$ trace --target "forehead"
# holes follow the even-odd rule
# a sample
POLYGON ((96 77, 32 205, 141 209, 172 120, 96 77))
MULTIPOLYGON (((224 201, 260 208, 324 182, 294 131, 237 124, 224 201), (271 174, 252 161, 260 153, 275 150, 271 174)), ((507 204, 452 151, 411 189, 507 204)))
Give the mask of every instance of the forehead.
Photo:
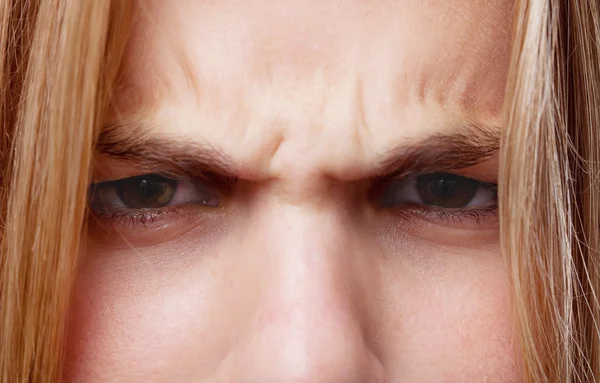
POLYGON ((342 130, 349 135, 370 136, 367 146, 377 147, 409 137, 422 137, 474 121, 497 126, 500 118, 510 51, 512 0, 393 0, 179 0, 175 1, 150 1, 141 3, 124 66, 126 83, 119 95, 120 110, 126 114, 151 103, 155 129, 189 137, 201 137, 217 146, 235 151, 231 137, 243 138, 248 151, 254 146, 260 151, 268 137, 303 136, 307 142, 335 140, 342 130))
POLYGON ((458 2, 439 0, 352 0, 334 1, 312 0, 238 0, 224 1, 202 0, 178 0, 169 2, 157 1, 143 2, 130 49, 132 69, 145 69, 141 74, 175 77, 174 66, 208 82, 218 81, 221 86, 246 80, 249 74, 257 80, 288 80, 309 79, 320 74, 336 77, 352 71, 370 78, 395 79, 400 87, 407 88, 421 95, 439 84, 462 95, 467 103, 474 103, 478 89, 503 82, 506 72, 510 42, 510 23, 512 0, 469 0, 458 2))

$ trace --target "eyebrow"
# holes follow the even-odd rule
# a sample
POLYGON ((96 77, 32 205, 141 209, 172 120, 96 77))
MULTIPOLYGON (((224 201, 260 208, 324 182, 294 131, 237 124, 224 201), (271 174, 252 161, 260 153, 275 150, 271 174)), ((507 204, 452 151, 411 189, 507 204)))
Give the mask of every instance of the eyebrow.
POLYGON ((143 128, 121 125, 112 125, 102 131, 95 146, 95 150, 99 154, 114 158, 118 160, 135 164, 142 171, 168 173, 195 177, 208 172, 227 178, 235 178, 239 172, 230 158, 218 149, 206 142, 188 141, 147 133, 143 128))
POLYGON ((472 124, 460 129, 456 132, 445 134, 435 134, 420 140, 413 144, 403 144, 387 151, 382 157, 380 164, 375 172, 375 177, 394 178, 402 178, 414 175, 434 172, 455 171, 473 167, 489 159, 498 153, 500 146, 500 128, 491 128, 472 124))
MULTIPOLYGON (((132 163, 142 171, 157 172, 194 177, 208 173, 224 178, 235 179, 239 178, 241 171, 240 166, 223 152, 206 142, 192 141, 152 134, 139 127, 112 125, 104 130, 100 135, 95 148, 97 153, 122 161, 132 163)), ((434 134, 418 140, 401 144, 380 154, 378 163, 366 172, 364 178, 403 178, 415 175, 435 172, 456 171, 472 167, 496 155, 500 146, 500 129, 469 124, 455 132, 434 134)))

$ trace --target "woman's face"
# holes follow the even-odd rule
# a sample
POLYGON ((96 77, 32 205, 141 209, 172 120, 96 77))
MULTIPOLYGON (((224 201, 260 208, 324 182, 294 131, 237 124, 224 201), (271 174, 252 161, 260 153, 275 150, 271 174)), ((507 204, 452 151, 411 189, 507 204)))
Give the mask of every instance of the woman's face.
POLYGON ((509 58, 512 0, 339 0, 180 0, 141 2, 125 57, 123 80, 99 143, 90 202, 90 216, 69 325, 68 380, 77 382, 517 382, 507 274, 500 253, 496 206, 497 154, 504 91, 509 58))

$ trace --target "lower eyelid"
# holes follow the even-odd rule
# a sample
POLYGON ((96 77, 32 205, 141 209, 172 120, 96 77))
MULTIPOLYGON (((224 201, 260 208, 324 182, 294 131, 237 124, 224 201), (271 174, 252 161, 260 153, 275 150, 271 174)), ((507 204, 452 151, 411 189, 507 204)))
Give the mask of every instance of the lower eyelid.
POLYGON ((221 223, 220 215, 222 210, 209 208, 199 213, 200 206, 192 205, 182 206, 162 209, 158 212, 132 213, 91 213, 88 222, 88 234, 93 241, 95 245, 104 249, 111 248, 131 249, 131 247, 140 248, 163 244, 175 240, 192 231, 210 230, 221 223))
POLYGON ((496 203, 477 207, 460 209, 451 209, 439 208, 432 206, 416 205, 414 204, 405 206, 402 208, 394 209, 394 214, 403 220, 408 221, 412 224, 419 226, 414 220, 419 219, 429 224, 457 229, 468 230, 475 230, 496 229, 498 224, 497 206, 496 203))
MULTIPOLYGON (((90 211, 90 215, 107 230, 111 230, 117 227, 120 229, 134 229, 139 226, 149 228, 153 225, 158 227, 166 225, 170 225, 175 221, 183 217, 195 216, 195 220, 201 221, 196 214, 198 210, 206 206, 193 203, 186 203, 173 206, 167 206, 163 208, 140 210, 127 209, 97 210, 90 211)), ((215 210, 211 205, 203 213, 215 210)))

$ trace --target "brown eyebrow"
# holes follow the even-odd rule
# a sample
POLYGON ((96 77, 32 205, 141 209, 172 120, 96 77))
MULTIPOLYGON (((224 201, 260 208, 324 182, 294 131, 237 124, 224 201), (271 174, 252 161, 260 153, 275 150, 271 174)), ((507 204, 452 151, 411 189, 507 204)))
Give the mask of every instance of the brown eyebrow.
POLYGON ((191 141, 185 141, 163 137, 159 135, 150 135, 142 128, 130 125, 112 125, 102 131, 95 146, 96 151, 100 154, 118 159, 123 161, 135 163, 142 171, 172 173, 177 175, 198 176, 208 172, 226 178, 235 178, 237 173, 233 161, 221 151, 205 142, 191 141))
MULTIPOLYGON (((111 125, 101 133, 96 145, 96 151, 101 154, 134 163, 141 171, 170 173, 194 177, 208 173, 225 178, 236 179, 240 173, 239 169, 225 153, 205 142, 187 141, 147 133, 146 129, 136 125, 111 125)), ((375 167, 364 173, 366 178, 402 178, 425 173, 451 171, 456 171, 474 166, 490 158, 498 152, 500 143, 499 129, 470 125, 452 133, 432 135, 414 142, 402 144, 380 155, 381 160, 375 167)))
POLYGON ((464 128, 457 132, 446 134, 435 134, 412 144, 403 144, 386 152, 375 173, 375 177, 396 178, 402 178, 417 174, 436 172, 455 171, 472 167, 490 158, 498 153, 500 145, 500 128, 483 128, 479 126, 472 125, 464 128))

